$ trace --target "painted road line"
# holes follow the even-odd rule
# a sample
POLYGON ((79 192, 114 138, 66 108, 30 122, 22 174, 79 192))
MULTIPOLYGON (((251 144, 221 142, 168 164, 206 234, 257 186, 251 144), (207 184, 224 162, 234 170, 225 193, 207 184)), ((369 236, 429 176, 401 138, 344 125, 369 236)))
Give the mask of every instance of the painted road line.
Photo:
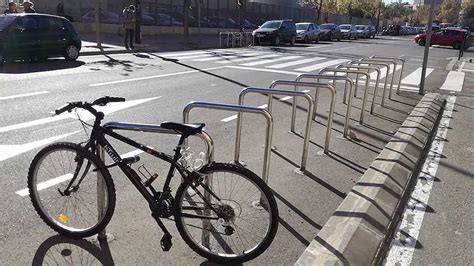
POLYGON ((195 55, 187 56, 175 57, 171 57, 172 59, 179 60, 194 59, 198 58, 211 57, 215 55, 211 53, 207 53, 205 54, 195 55))
MULTIPOLYGON (((405 84, 413 85, 418 86, 420 82, 422 72, 422 68, 420 67, 414 71, 403 79, 402 78, 402 83, 405 84)), ((429 76, 428 75, 432 73, 434 69, 432 68, 427 68, 425 78, 429 76)))
MULTIPOLYGON (((67 112, 60 115, 26 122, 21 123, 2 127, 0 127, 0 133, 11 131, 34 126, 41 125, 49 123, 66 119, 77 119, 77 114, 73 112, 68 114, 67 112)), ((155 97, 115 103, 110 103, 105 106, 96 106, 95 109, 102 112, 107 115, 125 109, 157 99, 161 98, 162 96, 155 97)), ((84 121, 94 119, 95 117, 87 111, 81 110, 79 116, 84 121)))
POLYGON ((298 72, 294 72, 281 70, 275 70, 262 68, 258 68, 239 66, 226 66, 225 68, 237 69, 253 71, 267 72, 283 74, 295 75, 299 75, 303 73, 298 72))
POLYGON ((197 62, 214 61, 224 59, 226 60, 239 58, 239 56, 234 55, 230 56, 232 55, 224 56, 216 55, 212 57, 211 57, 202 58, 191 60, 197 62))
POLYGON ((332 46, 332 44, 330 45, 323 45, 311 46, 305 47, 308 49, 316 49, 323 48, 327 48, 331 46, 332 46))
POLYGON ((449 96, 446 105, 444 112, 437 130, 436 137, 432 143, 428 154, 426 160, 418 177, 417 182, 405 209, 403 215, 403 219, 397 229, 396 233, 385 261, 385 265, 410 265, 412 260, 413 255, 422 224, 429 198, 434 182, 444 146, 449 127, 450 120, 453 112, 456 96, 449 96))
POLYGON ((77 131, 61 135, 48 138, 41 140, 20 145, 0 145, 0 162, 11 158, 29 151, 37 148, 51 143, 63 138, 70 136, 79 132, 82 130, 78 130, 80 131, 77 131))
POLYGON ((189 56, 196 55, 209 54, 209 51, 200 51, 198 52, 194 52, 178 53, 164 54, 160 54, 160 56, 167 57, 167 58, 172 57, 189 56))
POLYGON ((19 98, 33 96, 45 94, 51 93, 48 91, 38 91, 40 92, 28 93, 15 95, 0 97, 0 100, 5 100, 19 98))
POLYGON ((301 58, 301 56, 287 56, 285 57, 274 59, 265 60, 253 62, 241 64, 241 65, 246 66, 254 66, 266 64, 282 61, 285 61, 294 59, 301 58))
POLYGON ((292 66, 303 64, 326 59, 325 57, 315 57, 311 58, 305 59, 289 62, 275 65, 267 66, 269 68, 275 69, 279 69, 287 67, 292 66))
MULTIPOLYGON (((281 98, 280 97, 279 101, 283 101, 281 102, 289 100, 293 98, 292 96, 286 96, 281 98)), ((306 93, 310 91, 311 90, 304 90, 301 92, 305 92, 306 93)))
POLYGON ((450 71, 447 76, 445 81, 441 87, 440 89, 445 90, 455 91, 458 92, 462 91, 465 76, 465 72, 454 71, 450 71))
MULTIPOLYGON (((73 178, 73 174, 69 173, 64 175, 42 182, 37 185, 37 190, 40 191, 53 186, 69 180, 73 178)), ((123 158, 132 157, 137 155, 143 153, 143 151, 139 149, 120 155, 123 158)), ((14 192, 17 194, 22 197, 29 195, 29 191, 28 188, 14 192)))
MULTIPOLYGON (((379 70, 381 71, 380 75, 380 79, 385 78, 386 74, 386 67, 383 67, 379 70)), ((372 80, 376 80, 377 76, 377 72, 375 71, 370 74, 370 79, 372 80)), ((396 71, 400 70, 402 66, 399 64, 397 64, 396 71)), ((393 72, 393 67, 391 64, 389 74, 392 74, 393 72)))
POLYGON ((338 64, 345 63, 343 62, 347 62, 350 60, 342 59, 338 59, 336 60, 328 61, 323 63, 312 65, 296 69, 294 70, 297 71, 308 72, 320 69, 338 64))
MULTIPOLYGON (((237 115, 233 115, 233 116, 228 117, 221 120, 221 122, 229 122, 233 120, 237 119, 237 115)), ((265 104, 263 105, 256 107, 258 108, 265 108, 269 105, 265 104)))
POLYGON ((159 75, 136 78, 121 80, 112 81, 99 83, 90 84, 89 86, 94 87, 110 85, 139 81, 153 79, 165 77, 168 77, 181 75, 193 73, 200 73, 203 71, 207 71, 219 69, 224 67, 211 67, 213 68, 208 68, 200 70, 194 70, 179 72, 165 74, 159 75))
POLYGON ((264 55, 263 55, 252 57, 238 59, 232 60, 224 60, 216 62, 217 63, 223 64, 226 63, 238 63, 242 62, 255 60, 262 59, 277 57, 282 56, 278 54, 266 54, 264 55))

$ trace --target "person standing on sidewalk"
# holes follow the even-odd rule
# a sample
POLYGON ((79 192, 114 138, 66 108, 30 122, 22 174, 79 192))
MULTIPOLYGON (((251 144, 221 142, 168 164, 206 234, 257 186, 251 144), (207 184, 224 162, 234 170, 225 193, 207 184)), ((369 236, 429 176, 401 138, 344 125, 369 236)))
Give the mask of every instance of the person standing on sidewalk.
POLYGON ((129 47, 131 48, 129 49, 134 49, 134 44, 133 46, 134 38, 134 32, 136 21, 135 11, 135 7, 133 5, 129 5, 131 6, 125 8, 123 11, 124 19, 123 26, 125 30, 125 46, 128 51, 129 47))
POLYGON ((27 13, 36 13, 36 12, 33 7, 34 5, 33 3, 29 1, 26 1, 22 3, 21 6, 24 7, 24 11, 22 12, 27 13))
POLYGON ((17 8, 17 4, 14 2, 9 2, 8 5, 8 10, 7 8, 4 12, 4 14, 17 13, 18 13, 17 8))

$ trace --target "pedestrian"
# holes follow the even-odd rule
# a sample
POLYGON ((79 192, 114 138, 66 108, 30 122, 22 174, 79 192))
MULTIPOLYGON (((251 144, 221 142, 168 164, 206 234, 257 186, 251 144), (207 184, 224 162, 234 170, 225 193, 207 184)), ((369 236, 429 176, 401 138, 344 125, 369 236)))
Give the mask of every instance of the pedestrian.
POLYGON ((64 11, 64 7, 62 3, 60 3, 62 2, 58 3, 57 8, 57 15, 59 16, 63 16, 64 18, 65 14, 64 11))
POLYGON ((17 8, 17 4, 13 2, 9 2, 8 4, 8 8, 4 11, 4 14, 18 13, 17 8))
POLYGON ((33 3, 29 1, 26 1, 22 3, 21 6, 24 7, 24 11, 22 12, 27 13, 36 13, 36 12, 33 8, 34 4, 33 3))
POLYGON ((129 5, 131 6, 126 7, 123 11, 124 18, 123 27, 125 30, 125 46, 128 51, 129 48, 134 49, 134 44, 133 46, 134 38, 134 32, 136 21, 135 11, 135 7, 133 5, 129 5))

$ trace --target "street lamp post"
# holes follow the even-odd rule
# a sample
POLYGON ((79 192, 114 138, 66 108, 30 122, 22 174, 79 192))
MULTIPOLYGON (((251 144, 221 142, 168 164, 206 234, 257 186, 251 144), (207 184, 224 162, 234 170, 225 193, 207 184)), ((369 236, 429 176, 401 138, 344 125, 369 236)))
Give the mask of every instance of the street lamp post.
POLYGON ((419 93, 420 95, 424 95, 425 78, 427 65, 428 61, 429 51, 432 33, 432 26, 434 11, 434 0, 431 0, 430 7, 429 19, 428 24, 427 34, 425 42, 424 53, 422 68, 421 80, 420 82, 419 93))

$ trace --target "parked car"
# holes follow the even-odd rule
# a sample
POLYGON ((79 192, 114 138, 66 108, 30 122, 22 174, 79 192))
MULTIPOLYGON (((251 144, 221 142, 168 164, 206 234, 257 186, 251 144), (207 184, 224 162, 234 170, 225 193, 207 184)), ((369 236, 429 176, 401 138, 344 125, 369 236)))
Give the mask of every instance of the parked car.
POLYGON ((369 29, 370 34, 369 35, 369 39, 371 36, 374 40, 377 32, 377 31, 375 27, 376 26, 369 25, 369 27, 368 25, 369 29))
POLYGON ((259 44, 262 42, 269 42, 277 46, 282 42, 287 42, 294 46, 296 39, 296 27, 295 23, 291 20, 273 20, 266 22, 256 30, 254 30, 252 34, 254 39, 254 43, 259 44))
POLYGON ((10 14, 6 15, 0 15, 0 63, 6 60, 25 59, 45 59, 49 57, 63 56, 68 60, 72 61, 78 58, 81 47, 81 40, 72 23, 63 17, 41 14, 10 14))
POLYGON ((322 40, 326 40, 330 41, 334 39, 337 39, 337 41, 341 41, 341 31, 340 27, 336 24, 332 23, 326 23, 319 26, 320 30, 320 39, 322 40))
MULTIPOLYGON (((113 12, 109 11, 101 11, 100 15, 100 19, 101 23, 114 24, 118 24, 120 23, 120 19, 119 15, 113 12)), ((95 12, 94 10, 90 10, 82 16, 82 21, 85 22, 94 22, 95 20, 95 12)))
POLYGON ((158 13, 155 15, 156 25, 163 26, 183 26, 183 23, 175 18, 163 13, 158 13))
POLYGON ((306 23, 296 23, 296 33, 297 31, 296 40, 298 41, 302 41, 305 43, 307 43, 311 41, 319 42, 320 36, 320 30, 318 26, 312 23, 304 22, 306 23))
MULTIPOLYGON (((444 29, 433 33, 432 35, 430 44, 433 45, 451 46, 455 49, 460 49, 464 38, 467 33, 467 31, 463 29, 444 29)), ((426 33, 422 33, 414 36, 414 42, 418 43, 420 46, 424 46, 426 43, 426 33)), ((465 42, 464 49, 469 48, 472 44, 472 37, 468 35, 465 42)))
POLYGON ((352 39, 352 38, 356 40, 357 38, 357 31, 355 25, 349 24, 341 24, 339 26, 341 33, 342 38, 345 38, 349 40, 352 39))
POLYGON ((357 37, 364 38, 369 38, 371 35, 370 26, 366 25, 356 25, 357 35, 357 37))

